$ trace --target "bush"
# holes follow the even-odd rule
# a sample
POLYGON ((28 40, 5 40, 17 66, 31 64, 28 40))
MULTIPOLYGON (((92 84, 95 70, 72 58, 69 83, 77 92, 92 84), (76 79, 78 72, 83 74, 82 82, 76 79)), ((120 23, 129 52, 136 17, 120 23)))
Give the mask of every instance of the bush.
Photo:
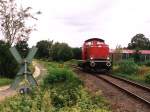
POLYGON ((15 77, 16 74, 18 70, 18 65, 14 58, 10 52, 9 50, 10 46, 9 44, 4 42, 5 41, 0 40, 0 76, 5 77, 11 78, 15 77))
POLYGON ((39 58, 51 58, 50 53, 51 53, 51 49, 53 42, 54 41, 42 40, 38 42, 37 42, 36 46, 38 49, 37 54, 36 52, 36 57, 39 58))
POLYGON ((73 59, 79 59, 77 60, 81 59, 82 50, 83 49, 79 48, 75 47, 77 48, 72 48, 73 55, 73 59))
POLYGON ((29 49, 27 41, 23 41, 25 40, 21 41, 18 41, 16 45, 15 46, 22 58, 26 58, 29 51, 29 49))
POLYGON ((128 74, 128 75, 137 73, 138 69, 138 65, 134 62, 129 60, 123 60, 119 63, 119 67, 118 68, 120 73, 127 74, 128 74))
POLYGON ((71 70, 67 70, 67 68, 50 68, 49 70, 49 74, 44 78, 43 82, 44 86, 48 86, 52 84, 61 83, 69 83, 79 85, 81 84, 81 81, 75 76, 71 70))
POLYGON ((46 65, 50 67, 48 69, 48 76, 45 77, 43 81, 45 85, 44 88, 39 87, 33 91, 28 95, 20 95, 10 99, 0 104, 0 108, 2 112, 51 112, 110 112, 108 107, 108 103, 100 96, 94 95, 96 96, 91 96, 83 87, 81 81, 76 77, 72 71, 65 68, 57 68, 59 67, 55 64, 51 63, 46 65), (52 66, 49 65, 54 65, 52 66))
POLYGON ((11 79, 5 78, 1 78, 0 76, 0 86, 2 86, 10 84, 12 81, 11 79))
POLYGON ((149 66, 150 68, 150 61, 146 61, 145 63, 144 61, 144 65, 149 66))
POLYGON ((52 49, 52 59, 55 61, 66 61, 72 59, 73 55, 73 54, 72 50, 70 46, 67 46, 69 45, 65 43, 61 43, 55 42, 57 43, 53 44, 52 49))
POLYGON ((146 75, 145 78, 145 82, 150 84, 150 73, 146 75))

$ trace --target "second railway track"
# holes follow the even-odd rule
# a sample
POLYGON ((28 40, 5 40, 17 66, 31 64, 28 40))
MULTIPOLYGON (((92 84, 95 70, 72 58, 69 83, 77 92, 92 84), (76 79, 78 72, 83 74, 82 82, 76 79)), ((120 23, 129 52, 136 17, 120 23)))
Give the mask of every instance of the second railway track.
POLYGON ((149 105, 150 105, 150 88, 143 86, 139 84, 137 84, 131 81, 124 79, 114 76, 110 75, 96 75, 96 77, 101 79, 114 86, 125 92, 131 96, 139 100, 140 100, 145 103, 149 105))

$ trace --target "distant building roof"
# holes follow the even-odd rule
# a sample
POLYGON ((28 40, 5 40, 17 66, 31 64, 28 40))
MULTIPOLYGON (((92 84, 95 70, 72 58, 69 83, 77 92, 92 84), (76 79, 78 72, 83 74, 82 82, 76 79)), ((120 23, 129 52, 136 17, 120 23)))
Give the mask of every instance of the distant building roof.
POLYGON ((140 50, 139 52, 142 54, 150 54, 150 50, 140 50))
POLYGON ((130 50, 126 49, 121 51, 123 52, 121 53, 130 54, 131 54, 135 52, 135 50, 130 50))
MULTIPOLYGON (((124 49, 123 48, 122 53, 127 54, 132 54, 136 51, 134 50, 124 49)), ((138 51, 142 54, 150 54, 150 50, 140 50, 138 51)), ((115 53, 115 49, 110 49, 109 53, 110 52, 111 53, 115 53)))

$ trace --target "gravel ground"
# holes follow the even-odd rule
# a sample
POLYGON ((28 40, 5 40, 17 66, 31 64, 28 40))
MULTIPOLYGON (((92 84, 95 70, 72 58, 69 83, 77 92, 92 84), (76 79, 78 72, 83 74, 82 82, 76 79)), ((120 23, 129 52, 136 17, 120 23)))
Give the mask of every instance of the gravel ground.
POLYGON ((144 99, 145 99, 150 102, 150 92, 142 88, 138 87, 134 86, 136 85, 129 84, 121 80, 111 77, 105 75, 101 75, 101 77, 103 77, 105 79, 110 81, 123 88, 129 91, 130 91, 135 94, 143 98, 144 99))
POLYGON ((88 90, 94 94, 98 91, 100 91, 100 94, 104 96, 108 102, 110 102, 111 107, 113 112, 150 112, 150 107, 147 105, 146 105, 138 100, 135 99, 131 97, 125 93, 120 91, 120 90, 104 81, 95 77, 96 76, 93 76, 88 73, 83 72, 79 70, 75 70, 77 69, 74 70, 77 74, 84 82, 85 86, 88 90))

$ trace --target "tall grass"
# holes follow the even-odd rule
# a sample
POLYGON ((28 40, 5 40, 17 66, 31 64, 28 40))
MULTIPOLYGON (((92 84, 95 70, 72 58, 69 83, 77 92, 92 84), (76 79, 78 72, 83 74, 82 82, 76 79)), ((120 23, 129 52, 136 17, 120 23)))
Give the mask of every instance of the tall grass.
POLYGON ((150 74, 149 76, 150 72, 150 67, 145 65, 146 64, 141 64, 139 65, 134 62, 135 61, 129 60, 125 60, 121 61, 117 66, 116 64, 113 68, 113 74, 119 75, 119 76, 127 78, 141 83, 145 84, 147 84, 145 83, 150 84, 150 74))
POLYGON ((123 60, 117 65, 119 65, 119 69, 118 67, 120 73, 127 74, 129 75, 137 73, 138 69, 138 65, 133 61, 127 60, 123 60))
POLYGON ((10 84, 12 81, 12 79, 11 79, 0 77, 0 86, 2 86, 10 84))
POLYGON ((75 75, 72 71, 65 67, 63 68, 58 65, 60 64, 52 63, 45 63, 47 67, 48 71, 48 75, 44 77, 42 83, 40 87, 34 90, 28 95, 19 95, 9 99, 6 101, 0 104, 0 112, 50 112, 110 112, 108 103, 105 101, 103 97, 99 96, 95 96, 91 95, 84 89, 82 81, 75 75))

